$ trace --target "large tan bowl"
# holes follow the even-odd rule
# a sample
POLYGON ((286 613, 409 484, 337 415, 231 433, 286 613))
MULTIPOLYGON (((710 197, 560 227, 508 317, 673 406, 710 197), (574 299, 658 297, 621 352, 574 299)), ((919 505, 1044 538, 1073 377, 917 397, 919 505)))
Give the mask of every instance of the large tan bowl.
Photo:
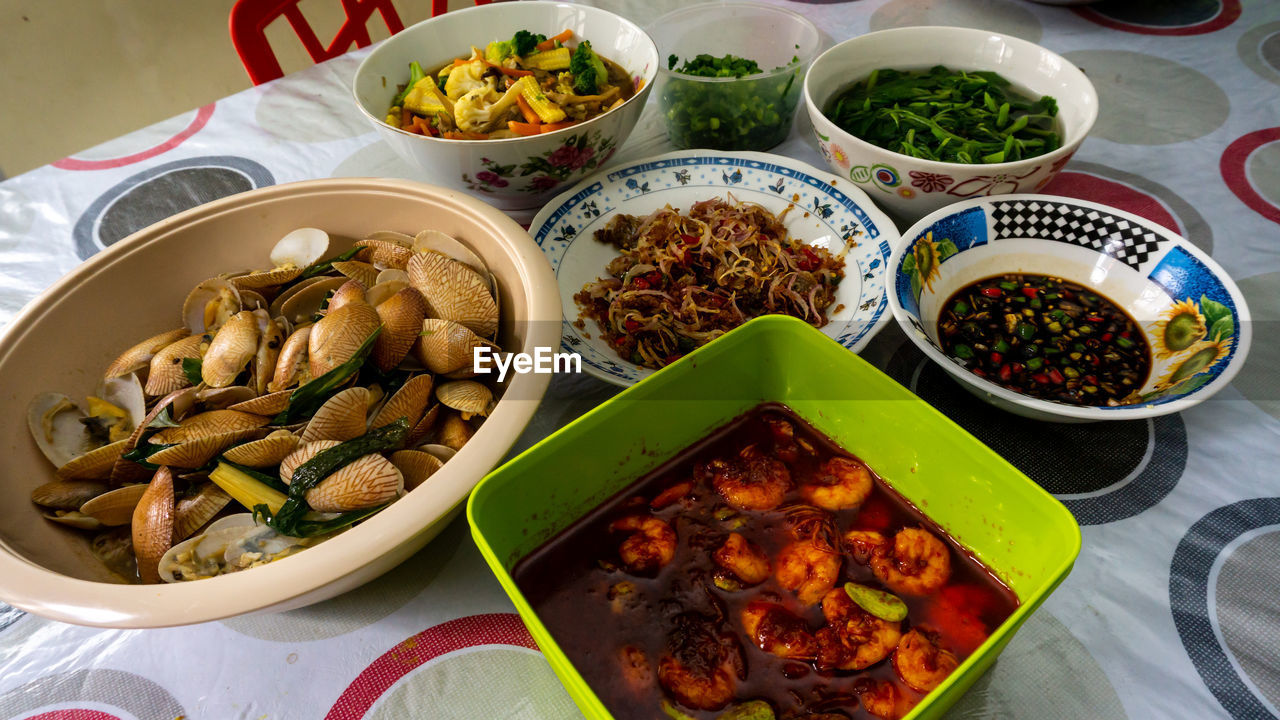
POLYGON ((293 183, 243 193, 186 211, 127 237, 75 269, 25 308, 0 337, 0 586, 0 600, 41 616, 77 624, 126 628, 160 627, 202 622, 251 612, 288 610, 323 600, 372 580, 418 551, 448 523, 478 480, 504 457, 532 416, 549 383, 549 374, 525 374, 509 379, 503 398, 472 440, 424 486, 406 495, 368 522, 301 554, 249 571, 191 583, 141 586, 116 584, 93 556, 83 535, 45 520, 29 499, 31 489, 52 478, 52 467, 29 437, 24 409, 34 393, 57 390, 77 399, 93 392, 103 369, 118 353, 139 339, 179 326, 181 302, 195 284, 215 273, 263 266, 273 244, 288 231, 301 226, 321 227, 333 235, 335 253, 371 231, 438 229, 470 244, 488 263, 501 289, 501 340, 505 348, 532 353, 536 346, 555 348, 559 343, 560 311, 555 279, 541 251, 521 227, 491 207, 454 191, 405 181, 369 179, 334 179, 293 183))

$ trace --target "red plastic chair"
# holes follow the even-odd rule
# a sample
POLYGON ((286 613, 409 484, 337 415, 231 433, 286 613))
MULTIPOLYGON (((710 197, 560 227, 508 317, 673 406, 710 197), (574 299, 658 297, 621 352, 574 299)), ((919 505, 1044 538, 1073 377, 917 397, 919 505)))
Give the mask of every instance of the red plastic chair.
MULTIPOLYGON (((380 13, 389 32, 395 34, 405 29, 391 0, 340 0, 347 17, 328 47, 323 45, 298 7, 300 0, 238 0, 231 10, 229 24, 231 39, 252 82, 256 85, 282 77, 284 73, 265 35, 265 28, 283 14, 313 60, 318 63, 347 53, 353 47, 362 48, 372 44, 366 25, 374 12, 380 13)), ((442 14, 448 10, 448 0, 432 0, 432 17, 442 14)), ((487 4, 493 0, 474 0, 477 5, 487 4)))

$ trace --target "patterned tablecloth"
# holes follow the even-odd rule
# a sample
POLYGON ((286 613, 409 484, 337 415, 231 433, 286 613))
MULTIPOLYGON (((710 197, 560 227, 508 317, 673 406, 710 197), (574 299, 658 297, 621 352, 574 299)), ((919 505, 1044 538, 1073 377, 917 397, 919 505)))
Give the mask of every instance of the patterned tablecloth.
MULTIPOLYGON (((832 41, 887 27, 928 24, 972 26, 1004 32, 1050 47, 1085 69, 1098 88, 1102 111, 1091 137, 1047 191, 1111 204, 1163 223, 1213 255, 1239 283, 1259 325, 1247 366, 1231 387, 1191 411, 1148 421, 1055 427, 1005 416, 973 399, 924 358, 894 326, 883 331, 863 354, 1002 454, 1067 504, 1083 527, 1084 547, 1072 575, 1017 636, 996 665, 950 713, 951 718, 1280 718, 1280 424, 1280 336, 1268 332, 1280 312, 1280 4, 1273 0, 1113 0, 1075 10, 1008 0, 818 0, 785 4, 813 19, 832 41)), ((403 566, 362 588, 306 609, 168 630, 105 631, 52 623, 0 605, 0 720, 232 718, 569 718, 580 717, 491 576, 460 519, 403 566)), ((350 105, 348 85, 362 51, 233 96, 0 184, 0 325, 54 280, 106 245, 174 212, 242 190, 306 178, 367 175, 413 178, 350 105)), ((587 376, 560 376, 518 446, 523 449, 615 392, 587 376)), ((619 155, 624 160, 670 150, 652 106, 619 155)), ((645 24, 678 1, 600 0, 600 4, 645 24)), ((823 167, 803 116, 788 141, 774 151, 823 167)))

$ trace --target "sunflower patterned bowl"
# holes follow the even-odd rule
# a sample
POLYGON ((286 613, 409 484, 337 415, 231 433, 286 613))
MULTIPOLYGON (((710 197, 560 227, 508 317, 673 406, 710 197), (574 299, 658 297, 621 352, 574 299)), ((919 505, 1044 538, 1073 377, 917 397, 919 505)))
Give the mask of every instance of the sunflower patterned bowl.
POLYGON ((1240 291, 1219 265, 1183 238, 1143 218, 1096 203, 1044 195, 1007 195, 964 201, 927 215, 906 232, 889 260, 889 303, 895 318, 917 346, 971 392, 999 408, 1027 417, 1064 423, 1145 418, 1181 411, 1201 402, 1227 385, 1244 363, 1251 341, 1250 315, 1240 291), (952 295, 974 282, 1008 273, 1047 275, 1084 286, 1113 301, 1131 317, 1146 340, 1152 366, 1143 383, 1115 406, 1083 406, 1035 398, 978 375, 942 351, 937 324, 952 295))

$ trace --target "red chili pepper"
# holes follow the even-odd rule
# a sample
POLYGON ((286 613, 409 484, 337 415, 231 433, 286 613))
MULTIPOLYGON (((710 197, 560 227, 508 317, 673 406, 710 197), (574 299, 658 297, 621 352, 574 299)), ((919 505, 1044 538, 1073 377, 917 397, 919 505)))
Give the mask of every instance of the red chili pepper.
POLYGON ((1084 379, 1088 385, 1097 385, 1098 381, 1095 375, 1092 374, 1084 376, 1084 379))
POLYGON ((1032 379, 1039 384, 1048 384, 1050 380, 1048 375, 1041 373, 1037 373, 1032 376, 1032 379))
POLYGON ((622 347, 626 343, 627 337, 618 337, 614 342, 615 346, 622 347))
POLYGON ((1049 379, 1055 384, 1061 384, 1064 382, 1064 378, 1060 371, 1056 368, 1051 368, 1048 373, 1049 379))
POLYGON ((1039 289, 1032 287, 1023 287, 1021 291, 1023 295, 1029 298, 1034 298, 1038 295, 1039 289))
POLYGON ((650 286, 648 281, 643 277, 638 277, 633 279, 632 283, 635 289, 639 289, 641 290, 648 289, 650 286))
POLYGON ((666 357, 663 361, 664 365, 669 365, 680 359, 683 356, 678 354, 674 354, 666 357))
POLYGON ((1113 334, 1109 332, 1103 334, 1099 339, 1103 342, 1110 342, 1113 338, 1113 334))
POLYGON ((1000 380, 1007 382, 1011 380, 1012 372, 1010 366, 1006 364, 1001 366, 998 372, 998 376, 1000 380))
POLYGON ((1100 359, 1096 356, 1090 356, 1090 361, 1093 366, 1096 367, 1100 365, 1100 359))
POLYGON ((1003 293, 1001 289, 996 287, 989 287, 981 289, 981 294, 987 297, 996 298, 1002 297, 1003 293))
POLYGON ((625 329, 629 332, 634 332, 640 328, 641 324, 637 321, 633 319, 629 318, 625 320, 624 325, 625 329))
POLYGON ((797 260, 797 267, 803 271, 810 271, 820 266, 821 261, 815 253, 807 247, 801 246, 800 251, 803 257, 797 260))
POLYGON ((972 368, 971 372, 979 377, 986 378, 986 373, 979 368, 972 368))
POLYGON ((1024 369, 1024 364, 1015 362, 1011 364, 1012 372, 1017 373, 1021 373, 1024 369))
POLYGON ((1001 364, 1003 360, 1003 356, 1001 353, 992 351, 990 354, 990 360, 993 365, 997 365, 1001 364))
POLYGON ((1130 331, 1121 331, 1120 336, 1126 338, 1126 339, 1130 338, 1131 334, 1130 331))
POLYGON ((1061 298, 1070 300, 1074 298, 1074 292, 1067 289, 1062 289, 1059 293, 1061 298))
POLYGON ((1086 320, 1093 323, 1099 323, 1103 322, 1103 317, 1096 315, 1089 315, 1091 316, 1086 316, 1086 320))
POLYGON ((692 245, 698 243, 701 237, 692 235, 682 234, 681 236, 683 241, 687 244, 692 245))

